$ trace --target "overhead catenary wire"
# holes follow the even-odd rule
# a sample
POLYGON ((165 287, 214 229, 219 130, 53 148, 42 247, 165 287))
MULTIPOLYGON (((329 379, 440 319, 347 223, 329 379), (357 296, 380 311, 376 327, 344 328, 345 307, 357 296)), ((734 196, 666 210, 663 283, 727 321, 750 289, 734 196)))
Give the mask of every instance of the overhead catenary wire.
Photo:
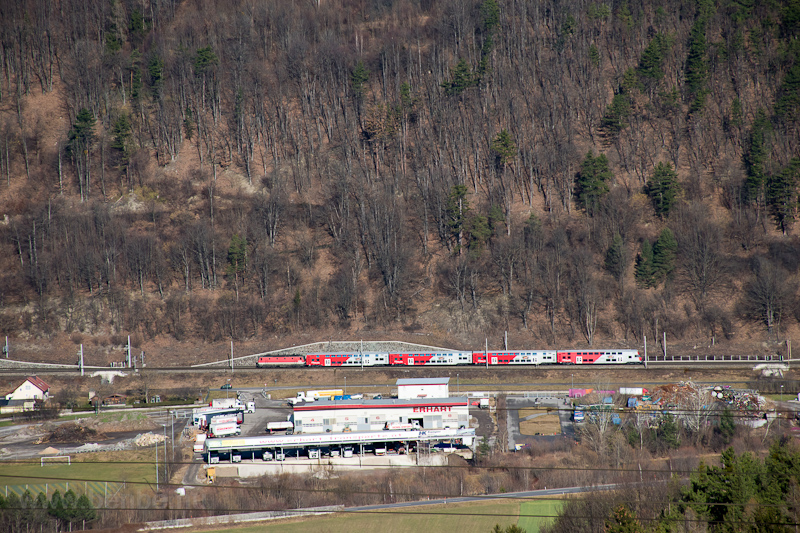
MULTIPOLYGON (((561 497, 549 496, 522 496, 517 493, 487 495, 465 496, 457 494, 422 493, 412 492, 358 491, 350 489, 343 492, 354 494, 390 497, 395 498, 399 496, 421 498, 468 498, 472 500, 496 500, 500 499, 517 500, 548 500, 563 501, 563 496, 581 494, 569 491, 575 487, 555 487, 550 490, 563 490, 561 497)), ((200 510, 221 513, 264 512, 275 511, 290 512, 294 510, 279 509, 247 509, 219 508, 215 509, 179 508, 172 506, 168 509, 157 508, 151 509, 117 507, 119 508, 104 507, 97 509, 102 511, 131 510, 150 512, 176 511, 185 512, 196 512, 200 510)), ((421 512, 388 510, 384 511, 378 510, 343 509, 335 512, 403 514, 461 514, 465 516, 497 516, 554 518, 554 515, 518 514, 501 515, 477 513, 453 513, 421 512)), ((249 490, 258 492, 271 490, 270 487, 256 486, 212 486, 201 484, 164 483, 167 487, 232 489, 249 490)), ((278 487, 275 489, 285 492, 323 493, 342 493, 342 489, 319 489, 278 487)), ((697 519, 686 520, 682 519, 649 518, 637 517, 641 521, 651 521, 660 520, 711 523, 711 520, 697 519)), ((56 478, 47 476, 41 479, 70 481, 103 482, 110 480, 82 478, 56 478)), ((664 501, 650 502, 668 505, 681 505, 688 506, 702 504, 698 502, 685 502, 674 499, 664 501)), ((701 502, 707 506, 744 507, 745 504, 723 502, 717 503, 701 502)), ((152 482, 127 480, 126 484, 152 486, 152 482)), ((36 479, 35 476, 0 475, 0 477, 36 479)), ((786 506, 779 504, 761 503, 761 507, 772 507, 781 508, 786 506)), ((614 503, 633 503, 640 500, 636 499, 628 500, 616 499, 614 503)), ((429 502, 419 500, 402 502, 424 505, 429 502)), ((573 518, 596 518, 596 516, 580 516, 572 514, 573 518)), ((598 487, 604 490, 612 490, 616 488, 598 487)), ((750 472, 739 472, 738 474, 753 474, 750 472)), ((793 525, 784 522, 774 524, 793 525)), ((745 520, 740 523, 750 523, 745 520)), ((618 487, 623 490, 627 487, 618 487)))
MULTIPOLYGON (((641 473, 688 474, 697 473, 697 469, 663 468, 665 469, 646 468, 592 467, 568 466, 537 466, 495 465, 422 465, 417 467, 434 470, 514 470, 586 472, 641 473)), ((153 465, 154 461, 74 461, 73 464, 99 464, 138 465, 153 465)), ((24 465, 40 466, 38 462, 20 459, 14 460, 3 460, 4 464, 14 463, 24 465)), ((8 477, 27 477, 33 479, 61 479, 56 477, 40 476, 18 476, 0 472, 0 479, 8 477)), ((286 461, 282 464, 307 466, 316 465, 316 463, 286 461)), ((197 462, 168 462, 169 465, 197 465, 197 462)), ((668 458, 652 459, 649 461, 661 461, 675 460, 668 458)), ((741 474, 751 475, 757 471, 751 472, 741 472, 741 474)), ((97 480, 112 482, 122 482, 119 480, 97 480)), ((63 478, 71 481, 74 478, 63 478)), ((712 466, 705 463, 707 467, 712 466)))
MULTIPOLYGON (((455 499, 457 503, 475 503, 475 501, 494 501, 501 500, 520 501, 564 501, 564 496, 579 496, 599 492, 619 492, 629 487, 617 487, 612 484, 588 486, 583 490, 575 491, 576 487, 564 487, 550 488, 549 492, 563 491, 559 494, 523 496, 520 492, 534 492, 547 489, 534 489, 530 491, 519 491, 512 493, 485 495, 462 495, 451 493, 433 493, 392 491, 392 492, 327 489, 302 489, 279 487, 275 489, 284 492, 324 493, 334 492, 355 495, 389 496, 393 498, 402 497, 411 497, 420 499, 392 503, 414 503, 425 506, 433 498, 433 505, 437 499, 455 499), (462 498, 470 501, 457 502, 462 498)), ((240 489, 258 492, 270 491, 269 487, 254 486, 250 487, 218 486, 198 484, 162 483, 161 486, 203 489, 240 489)), ((729 507, 744 507, 746 503, 721 502, 717 503, 681 501, 676 499, 662 500, 647 499, 651 503, 669 505, 699 505, 729 507)), ((247 512, 291 511, 302 512, 304 509, 271 509, 258 508, 245 510, 247 512)), ((171 506, 169 509, 156 508, 147 510, 158 511, 167 511, 182 510, 192 511, 203 510, 212 510, 205 507, 201 509, 193 508, 179 509, 171 506)), ((617 498, 615 503, 634 503, 642 500, 617 498)), ((152 486, 152 483, 144 481, 128 481, 127 484, 152 486)), ((233 508, 219 508, 213 510, 219 512, 244 512, 233 508)), ((780 508, 785 506, 781 504, 763 503, 760 506, 780 508)), ((382 504, 367 504, 355 507, 369 507, 382 504)), ((357 509, 350 512, 366 512, 366 510, 357 509)), ((87 482, 99 481, 86 479, 87 482)), ((112 508, 102 507, 107 510, 112 508)))
MULTIPOLYGON (((507 470, 531 470, 590 471, 609 471, 613 473, 631 473, 635 474, 654 473, 689 476, 701 473, 697 470, 652 470, 635 468, 629 469, 599 469, 562 467, 537 469, 528 467, 493 467, 494 469, 507 470)), ((0 479, 36 479, 44 482, 51 481, 113 483, 122 483, 136 485, 152 485, 151 481, 101 479, 80 477, 36 476, 17 474, 0 474, 0 479)), ((169 486, 199 488, 212 488, 240 490, 269 490, 269 487, 253 485, 219 485, 172 483, 160 483, 160 485, 169 486)), ((759 472, 747 470, 735 472, 716 470, 718 471, 703 471, 702 475, 713 477, 728 476, 751 476, 759 472)), ((280 487, 280 490, 293 491, 326 493, 331 492, 342 492, 337 488, 325 489, 297 488, 298 489, 280 487)), ((353 494, 384 494, 384 492, 376 491, 359 491, 348 489, 347 492, 353 494)), ((427 496, 435 495, 431 493, 407 493, 412 495, 417 494, 427 496)), ((442 494, 438 496, 454 497, 464 495, 442 494)), ((550 487, 555 490, 566 489, 571 487, 550 487)), ((654 481, 667 481, 672 477, 654 481)), ((495 495, 488 498, 495 498, 502 497, 495 495)), ((395 495, 401 492, 394 491, 395 495)), ((448 467, 452 468, 464 468, 462 467, 448 467)), ((690 481, 692 478, 684 478, 690 481)), ((150 465, 153 463, 144 463, 150 465)), ((474 497, 482 497, 478 495, 474 497)))

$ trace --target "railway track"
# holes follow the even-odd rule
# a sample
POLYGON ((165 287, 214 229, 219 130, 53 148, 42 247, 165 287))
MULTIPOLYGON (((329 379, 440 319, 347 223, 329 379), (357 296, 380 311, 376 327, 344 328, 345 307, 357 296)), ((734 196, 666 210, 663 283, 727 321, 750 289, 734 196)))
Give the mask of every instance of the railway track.
MULTIPOLYGON (((777 358, 750 356, 670 356, 666 358, 662 356, 639 365, 597 364, 571 365, 491 365, 489 369, 501 372, 516 372, 523 369, 532 370, 544 370, 568 373, 597 371, 597 369, 612 370, 685 369, 709 370, 718 369, 739 369, 761 365, 780 365, 786 368, 799 360, 782 361, 777 358)), ((234 365, 233 372, 237 374, 254 374, 295 372, 299 370, 311 372, 320 372, 328 370, 355 372, 363 370, 384 370, 393 369, 411 371, 428 372, 439 369, 446 371, 458 370, 479 372, 487 368, 475 365, 423 365, 411 367, 395 367, 391 366, 371 367, 285 367, 258 368, 234 365)), ((15 361, 12 366, 3 366, 0 362, 0 375, 26 375, 31 373, 57 375, 80 375, 81 369, 77 366, 57 366, 49 364, 15 361)), ((232 370, 227 361, 215 366, 208 365, 196 366, 145 367, 144 372, 164 374, 175 373, 230 373, 232 370)), ((137 372, 141 370, 121 367, 112 367, 84 366, 83 373, 108 372, 137 372)))

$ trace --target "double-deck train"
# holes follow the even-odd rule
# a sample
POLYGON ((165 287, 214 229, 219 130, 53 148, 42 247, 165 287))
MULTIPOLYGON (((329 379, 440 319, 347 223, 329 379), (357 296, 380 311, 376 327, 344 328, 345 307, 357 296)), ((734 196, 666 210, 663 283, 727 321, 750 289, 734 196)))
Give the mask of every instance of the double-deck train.
POLYGON ((457 366, 461 365, 480 366, 511 365, 544 365, 549 364, 572 365, 597 364, 642 364, 642 358, 637 350, 629 349, 594 349, 578 350, 567 349, 563 350, 505 351, 390 353, 369 352, 365 353, 312 353, 304 355, 276 355, 260 356, 256 364, 257 368, 282 367, 363 367, 386 366, 457 366))

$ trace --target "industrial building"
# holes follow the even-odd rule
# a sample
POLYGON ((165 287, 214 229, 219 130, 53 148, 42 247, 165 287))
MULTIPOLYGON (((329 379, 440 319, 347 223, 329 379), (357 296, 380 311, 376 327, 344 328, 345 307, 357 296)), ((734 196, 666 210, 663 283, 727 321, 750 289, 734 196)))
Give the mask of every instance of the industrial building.
POLYGON ((314 433, 360 431, 372 431, 405 427, 418 427, 424 429, 436 429, 469 427, 469 399, 464 397, 452 398, 390 399, 364 400, 323 400, 295 405, 292 417, 295 433, 314 433))
POLYGON ((469 426, 469 401, 467 397, 449 397, 448 378, 432 378, 428 379, 397 379, 398 398, 365 400, 361 399, 324 399, 295 405, 292 418, 295 433, 334 433, 354 431, 373 431, 387 429, 409 429, 413 428, 430 429, 465 428, 469 426))
POLYGON ((411 379, 398 379, 396 383, 398 391, 398 399, 404 399, 429 398, 449 398, 449 378, 413 378, 411 379))
POLYGON ((465 428, 422 431, 391 431, 359 432, 313 435, 288 435, 206 439, 203 444, 205 457, 210 465, 222 461, 241 462, 244 457, 255 460, 258 455, 264 461, 276 460, 283 461, 289 452, 298 457, 302 453, 312 459, 318 459, 325 449, 330 456, 352 457, 354 452, 359 455, 363 455, 367 448, 371 448, 375 455, 385 454, 390 450, 396 453, 418 452, 420 445, 432 446, 436 442, 448 441, 451 450, 459 446, 471 447, 474 443, 475 429, 465 428))
POLYGON ((232 462, 241 462, 243 455, 255 459, 259 454, 264 461, 275 459, 281 461, 292 451, 298 456, 302 453, 315 460, 326 452, 331 457, 352 457, 354 452, 363 456, 365 449, 374 451, 375 455, 390 453, 403 454, 419 450, 420 445, 429 450, 437 449, 442 445, 453 450, 474 445, 475 430, 469 427, 469 398, 461 396, 450 398, 448 388, 449 378, 430 379, 401 379, 397 381, 399 398, 354 399, 345 395, 295 403, 291 417, 295 434, 258 437, 206 439, 204 449, 209 464, 228 459, 232 462))

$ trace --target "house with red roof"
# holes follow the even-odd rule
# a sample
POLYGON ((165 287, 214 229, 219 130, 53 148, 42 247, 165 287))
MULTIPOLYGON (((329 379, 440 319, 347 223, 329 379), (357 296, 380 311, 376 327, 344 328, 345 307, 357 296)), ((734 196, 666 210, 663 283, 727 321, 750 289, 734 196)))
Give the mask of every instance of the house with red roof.
POLYGON ((49 397, 49 385, 36 376, 29 376, 24 382, 11 392, 5 395, 5 400, 37 400, 46 401, 49 397))

